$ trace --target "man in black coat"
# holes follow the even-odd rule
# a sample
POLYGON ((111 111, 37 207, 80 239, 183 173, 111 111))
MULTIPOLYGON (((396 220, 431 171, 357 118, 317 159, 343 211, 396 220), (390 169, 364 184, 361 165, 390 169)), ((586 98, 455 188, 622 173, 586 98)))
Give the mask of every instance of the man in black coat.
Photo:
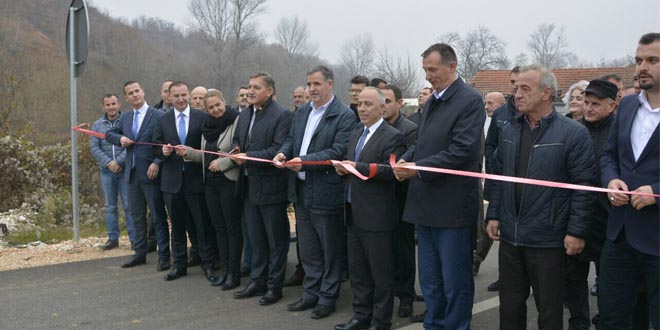
MULTIPOLYGON (((358 115, 362 124, 354 131, 349 140, 345 164, 355 167, 362 174, 367 176, 372 172, 376 173, 371 179, 364 181, 349 175, 346 199, 346 221, 348 237, 348 258, 351 286, 353 293, 353 316, 347 323, 336 325, 336 330, 371 329, 390 329, 394 294, 394 280, 396 239, 395 234, 400 220, 396 196, 396 182, 391 168, 375 164, 388 164, 391 154, 401 155, 406 149, 403 134, 383 121, 382 114, 385 108, 385 97, 381 91, 373 87, 366 87, 360 94, 358 104, 358 115)), ((335 165, 337 173, 343 176, 351 173, 339 165, 335 165)))
POLYGON ((289 223, 287 213, 287 171, 275 167, 267 163, 246 160, 239 158, 245 156, 266 159, 272 159, 285 141, 291 124, 291 112, 273 100, 275 82, 268 74, 258 73, 250 77, 248 99, 250 106, 240 113, 232 144, 240 152, 232 159, 244 167, 239 178, 238 188, 244 199, 244 211, 250 243, 252 247, 251 280, 243 290, 233 293, 236 300, 262 295, 259 305, 270 305, 282 299, 282 288, 286 269, 287 255, 289 247, 289 223))
MULTIPOLYGON (((345 252, 344 230, 342 218, 343 210, 343 183, 340 177, 331 167, 294 164, 286 166, 292 170, 289 176, 289 200, 294 203, 301 258, 305 273, 301 300, 287 306, 289 311, 301 311, 314 308, 310 317, 317 319, 326 317, 334 312, 340 289, 342 268, 341 259, 345 252)), ((289 159, 293 162, 341 159, 345 155, 348 138, 357 123, 356 116, 333 94, 334 74, 330 69, 322 65, 312 68, 307 75, 307 85, 312 100, 296 111, 287 139, 273 160, 277 162, 282 162, 289 159)))
POLYGON ((169 90, 169 97, 174 110, 166 112, 159 121, 155 129, 153 139, 154 143, 166 144, 156 152, 163 159, 161 188, 168 210, 172 224, 172 250, 174 265, 171 271, 165 277, 165 281, 171 281, 187 274, 188 259, 187 250, 186 222, 190 219, 195 224, 199 253, 202 261, 201 266, 208 280, 213 283, 220 279, 213 271, 213 256, 211 244, 206 238, 205 225, 207 214, 204 198, 204 189, 201 166, 193 163, 187 164, 183 157, 189 148, 199 149, 201 145, 202 126, 208 116, 205 112, 190 108, 189 101, 190 97, 187 84, 180 81, 171 83, 169 90))
POLYGON ((403 220, 417 225, 418 241, 419 280, 428 310, 424 323, 425 328, 469 329, 474 295, 474 282, 472 274, 472 235, 478 218, 478 179, 466 177, 416 171, 405 166, 407 164, 478 172, 481 159, 480 148, 486 114, 480 95, 458 78, 456 70, 457 58, 454 50, 447 44, 438 43, 431 46, 422 54, 426 78, 434 87, 434 95, 427 101, 418 126, 416 144, 403 155, 394 171, 399 181, 410 180, 403 220))
MULTIPOLYGON (((538 313, 538 325, 540 329, 559 329, 563 327, 564 286, 566 275, 566 256, 581 253, 584 247, 584 239, 589 233, 594 194, 587 191, 493 181, 493 189, 487 215, 488 223, 487 231, 492 240, 501 240, 499 251, 500 307, 500 329, 525 329, 527 325, 527 300, 532 286, 538 313)), ((523 67, 517 81, 516 106, 524 114, 505 125, 501 132, 494 170, 495 174, 584 185, 595 185, 596 175, 593 151, 586 127, 555 112, 552 101, 557 89, 556 79, 551 72, 538 66, 523 67)))
MULTIPOLYGON (((600 256, 605 238, 605 234, 610 206, 606 193, 599 193, 593 207, 589 235, 585 237, 585 249, 581 254, 567 257, 566 296, 566 304, 570 312, 569 325, 570 329, 582 329, 590 327, 589 297, 587 280, 589 275, 590 261, 596 261, 596 274, 599 274, 598 260, 600 256)), ((605 148, 611 127, 615 116, 614 111, 617 105, 616 100, 618 88, 612 83, 602 80, 592 80, 584 91, 585 99, 585 105, 584 116, 578 121, 588 129, 591 138, 595 159, 600 159, 601 151, 605 148)), ((600 169, 599 162, 596 162, 596 172, 599 177, 600 169)))
MULTIPOLYGON (((399 298, 400 302, 397 315, 402 318, 408 317, 412 314, 413 308, 413 303, 417 295, 415 291, 415 270, 416 266, 415 251, 415 225, 401 220, 407 197, 408 181, 398 182, 396 192, 399 211, 399 226, 395 234, 396 249, 395 250, 396 258, 395 295, 399 298)), ((397 86, 391 85, 387 85, 382 90, 385 97, 385 108, 383 112, 383 118, 387 123, 395 128, 404 135, 406 142, 406 150, 414 145, 416 139, 417 125, 402 115, 400 110, 403 105, 402 91, 397 86)))

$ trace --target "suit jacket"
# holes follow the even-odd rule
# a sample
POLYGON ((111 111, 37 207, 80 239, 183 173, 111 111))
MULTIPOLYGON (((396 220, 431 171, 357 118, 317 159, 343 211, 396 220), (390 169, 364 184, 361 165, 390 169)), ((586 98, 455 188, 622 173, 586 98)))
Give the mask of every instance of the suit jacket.
MULTIPOLYGON (((156 152, 162 159, 162 174, 161 191, 173 194, 179 193, 182 189, 184 193, 203 193, 204 191, 202 170, 200 166, 192 162, 188 162, 178 155, 174 151, 168 156, 162 155, 162 148, 158 148, 156 152)), ((153 142, 160 144, 170 144, 173 146, 181 144, 177 131, 177 125, 178 119, 179 111, 173 110, 165 113, 160 119, 155 129, 154 133, 153 142)), ((195 149, 200 149, 201 145, 202 127, 208 115, 207 113, 191 108, 186 140, 184 144, 195 149)))
MULTIPOLYGON (((660 135, 658 126, 655 130, 638 160, 634 159, 630 137, 632 125, 640 105, 637 94, 622 98, 617 115, 612 126, 607 146, 601 155, 601 182, 605 188, 612 179, 619 179, 625 182, 631 191, 646 185, 651 185, 654 194, 660 193, 660 135)), ((659 209, 660 199, 656 199, 656 204, 644 207, 641 211, 635 210, 630 203, 621 207, 612 206, 607 225, 607 239, 614 241, 621 231, 625 230, 627 240, 632 247, 641 252, 656 256, 660 255, 659 244, 659 223, 660 214, 659 209)))
MULTIPOLYGON (((159 120, 164 114, 160 111, 152 107, 148 107, 137 136, 133 136, 132 131, 134 112, 130 111, 123 112, 120 118, 120 125, 111 128, 106 134, 106 141, 118 146, 121 146, 120 140, 123 135, 135 142, 152 142, 154 130, 159 120)), ((161 159, 156 153, 158 147, 140 144, 136 144, 126 149, 126 155, 125 178, 126 182, 130 182, 131 172, 135 171, 135 178, 142 183, 160 183, 161 170, 156 178, 152 180, 147 177, 147 170, 152 163, 160 165, 161 159), (135 158, 135 164, 133 164, 133 158, 135 158)))
MULTIPOLYGON (((264 105, 263 110, 257 111, 253 126, 251 136, 248 136, 250 124, 253 114, 253 106, 240 112, 239 117, 233 139, 232 148, 238 146, 241 152, 245 152, 248 156, 272 160, 284 142, 288 134, 291 123, 291 112, 270 98, 264 105)), ((245 194, 243 187, 246 179, 249 185, 248 197, 255 205, 262 205, 287 202, 287 170, 277 168, 267 163, 248 161, 242 167, 247 174, 247 178, 243 171, 239 176, 239 181, 237 185, 238 197, 245 194)))
MULTIPOLYGON (((426 103, 418 124, 416 144, 405 153, 402 158, 417 165, 478 172, 480 164, 480 146, 486 114, 481 97, 459 78, 450 85, 438 101, 433 94, 426 103)), ((418 176, 411 178, 403 217, 404 221, 432 227, 452 228, 476 225, 479 204, 478 179, 473 178, 427 172, 419 172, 418 176)))
MULTIPOLYGON (((352 175, 348 177, 351 192, 353 223, 349 224, 366 231, 383 231, 396 229, 399 222, 399 212, 396 197, 396 181, 392 169, 388 166, 379 166, 376 175, 371 179, 363 181, 352 175)), ((355 151, 358 141, 364 130, 364 125, 357 128, 350 137, 346 155, 346 159, 356 162, 356 170, 365 175, 369 174, 369 164, 374 163, 387 165, 391 154, 401 155, 407 148, 403 134, 393 127, 383 122, 364 145, 358 159, 355 161, 355 151)))
MULTIPOLYGON (((340 159, 346 155, 348 138, 358 123, 354 114, 335 97, 334 100, 330 103, 312 136, 306 155, 300 157, 303 161, 328 160, 335 160, 340 159)), ((306 165, 301 168, 305 173, 305 205, 311 209, 339 210, 343 207, 344 201, 342 180, 332 167, 324 166, 312 166, 306 165)), ((312 110, 310 101, 296 111, 287 139, 280 151, 289 159, 299 156, 309 115, 312 110)), ((297 176, 297 172, 291 171, 289 175, 289 201, 297 203, 296 188, 295 181, 297 176)))

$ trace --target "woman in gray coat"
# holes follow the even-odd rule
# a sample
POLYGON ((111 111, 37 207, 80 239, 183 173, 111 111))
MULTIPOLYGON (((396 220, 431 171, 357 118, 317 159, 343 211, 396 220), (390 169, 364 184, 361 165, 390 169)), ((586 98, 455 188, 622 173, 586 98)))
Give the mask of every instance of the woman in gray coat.
MULTIPOLYGON (((235 196, 236 182, 240 173, 240 167, 229 158, 201 152, 189 152, 186 158, 191 161, 200 162, 203 167, 205 182, 205 197, 212 223, 215 230, 222 269, 220 280, 212 284, 216 286, 222 286, 222 290, 230 290, 240 285, 240 264, 243 242, 241 229, 242 201, 235 196)), ((238 117, 238 110, 227 108, 223 94, 218 90, 210 89, 205 97, 205 103, 209 116, 202 129, 203 134, 201 146, 202 150, 213 152, 230 152, 233 137, 238 117)))

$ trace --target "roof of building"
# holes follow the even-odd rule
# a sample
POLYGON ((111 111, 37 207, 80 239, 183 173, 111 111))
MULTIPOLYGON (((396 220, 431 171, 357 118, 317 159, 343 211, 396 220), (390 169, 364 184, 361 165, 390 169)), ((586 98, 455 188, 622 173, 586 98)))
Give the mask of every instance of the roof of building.
MULTIPOLYGON (((615 67, 613 68, 586 68, 564 69, 556 69, 552 70, 557 79, 559 91, 558 95, 561 97, 568 90, 572 84, 581 80, 593 80, 608 74, 617 74, 622 77, 625 86, 632 85, 635 67, 615 67)), ((510 70, 483 70, 478 72, 472 79, 470 83, 477 91, 483 95, 490 92, 499 92, 507 95, 511 94, 511 90, 509 78, 510 70)))

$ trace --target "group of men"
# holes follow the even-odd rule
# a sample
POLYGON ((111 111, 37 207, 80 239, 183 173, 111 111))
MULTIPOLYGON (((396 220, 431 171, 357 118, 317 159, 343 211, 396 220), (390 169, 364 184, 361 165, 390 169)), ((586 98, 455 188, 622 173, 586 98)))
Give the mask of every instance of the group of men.
MULTIPOLYGON (((451 46, 439 42, 422 52, 423 69, 431 88, 419 92, 420 110, 408 119, 401 114, 402 94, 398 87, 358 76, 351 80, 349 108, 334 95, 334 73, 322 64, 307 71, 307 87, 294 90, 295 112, 288 111, 275 100, 275 81, 264 72, 251 76, 245 92, 247 104, 241 107, 230 158, 242 167, 237 192, 244 200, 244 218, 252 251, 250 282, 233 296, 238 299, 260 296, 259 305, 271 305, 281 300, 289 242, 287 206, 293 202, 303 276, 302 298, 286 307, 290 312, 312 310, 310 316, 318 320, 335 312, 343 272, 348 271, 353 294, 351 319, 334 327, 339 330, 391 328, 394 296, 399 297, 399 317, 410 316, 415 298, 415 231, 418 243, 419 280, 427 310, 423 321, 425 329, 469 329, 472 315, 475 261, 483 261, 473 253, 481 206, 481 181, 475 178, 416 170, 418 166, 481 172, 485 119, 492 112, 485 152, 487 173, 591 186, 605 186, 612 190, 604 197, 592 192, 491 180, 486 180, 483 195, 489 202, 486 231, 488 238, 499 241, 500 329, 526 329, 526 302, 532 287, 542 330, 563 328, 563 301, 583 309, 582 290, 587 291, 584 254, 596 242, 594 222, 599 221, 608 228, 601 252, 598 293, 601 329, 631 329, 632 313, 641 283, 645 284, 650 321, 658 330, 658 197, 660 190, 660 111, 660 33, 649 33, 641 38, 636 55, 638 81, 642 92, 617 100, 618 86, 602 80, 593 80, 585 91, 588 104, 582 124, 558 114, 553 105, 558 83, 550 70, 534 65, 514 69, 511 74, 512 96, 507 102, 501 94, 488 94, 484 100, 457 75, 457 55, 451 46), (569 289, 567 274, 574 276, 581 289, 569 289), (389 166, 392 153, 397 165, 389 166), (272 160, 272 165, 252 159, 272 160), (361 181, 352 171, 369 179, 361 181), (323 162, 337 160, 332 166, 323 162)), ((135 255, 123 267, 130 267, 146 263, 147 207, 158 239, 159 270, 171 269, 164 279, 172 281, 186 274, 186 222, 204 229, 204 202, 200 167, 181 158, 189 148, 199 149, 200 126, 207 114, 190 106, 192 95, 184 82, 170 82, 163 112, 147 105, 139 83, 127 82, 123 91, 133 110, 120 116, 107 114, 107 141, 126 150, 100 164, 114 175, 124 170, 135 255), (172 269, 164 204, 172 223, 172 269)), ((213 252, 202 229, 197 231, 198 250, 207 279, 214 282, 213 252)))

